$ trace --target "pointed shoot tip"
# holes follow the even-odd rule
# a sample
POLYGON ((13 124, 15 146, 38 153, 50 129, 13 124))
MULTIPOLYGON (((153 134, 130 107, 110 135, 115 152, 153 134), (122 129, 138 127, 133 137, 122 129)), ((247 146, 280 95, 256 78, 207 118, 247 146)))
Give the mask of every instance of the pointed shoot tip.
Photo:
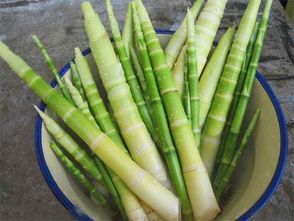
POLYGON ((34 103, 33 106, 41 117, 42 117, 43 113, 34 103))
POLYGON ((88 1, 86 1, 82 3, 81 6, 82 11, 84 15, 88 13, 94 13, 93 7, 92 6, 90 2, 88 1))

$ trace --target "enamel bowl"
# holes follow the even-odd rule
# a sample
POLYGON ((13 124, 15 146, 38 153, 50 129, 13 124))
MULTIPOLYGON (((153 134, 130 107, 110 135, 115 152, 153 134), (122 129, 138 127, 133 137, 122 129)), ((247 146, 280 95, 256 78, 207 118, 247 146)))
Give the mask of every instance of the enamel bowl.
MULTIPOLYGON (((287 129, 284 117, 278 100, 271 88, 262 75, 257 73, 252 96, 250 101, 245 119, 245 125, 252 116, 257 107, 262 111, 253 135, 248 143, 246 148, 233 176, 230 187, 226 193, 222 205, 222 213, 218 216, 217 220, 247 220, 260 210, 269 200, 277 188, 283 174, 287 157, 287 129)), ((110 210, 101 208, 99 205, 94 205, 85 191, 62 166, 49 147, 48 142, 50 138, 45 129, 39 116, 36 120, 35 135, 36 151, 37 157, 41 171, 48 185, 56 197, 71 214, 78 220, 109 220, 113 219, 110 210)), ((97 70, 89 49, 83 53, 88 60, 94 76, 97 76, 97 70)), ((172 32, 168 31, 157 31, 159 37, 164 47, 172 32)), ((69 63, 60 71, 61 75, 70 74, 69 63)), ((40 105, 41 110, 47 111, 45 106, 42 102, 40 105)), ((97 82, 98 88, 102 88, 101 83, 97 82)), ((56 82, 52 82, 52 86, 56 86, 56 82)))

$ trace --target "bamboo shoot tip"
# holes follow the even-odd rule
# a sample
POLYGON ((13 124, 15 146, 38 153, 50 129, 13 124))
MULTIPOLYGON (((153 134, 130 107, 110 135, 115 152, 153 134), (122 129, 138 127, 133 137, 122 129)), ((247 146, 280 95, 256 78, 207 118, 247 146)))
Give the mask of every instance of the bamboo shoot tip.
POLYGON ((141 0, 136 0, 132 1, 134 2, 138 5, 139 4, 143 4, 141 0))
POLYGON ((31 34, 32 39, 34 40, 38 40, 38 38, 35 34, 31 34))
POLYGON ((42 111, 35 105, 33 103, 33 106, 39 114, 41 116, 42 115, 42 111))
POLYGON ((76 58, 77 56, 81 56, 81 51, 79 47, 75 47, 74 49, 75 53, 76 58))
POLYGON ((70 81, 69 75, 65 75, 63 78, 66 84, 72 85, 71 80, 70 81))
POLYGON ((81 8, 83 12, 83 14, 90 13, 94 13, 94 12, 93 8, 90 2, 88 1, 86 1, 81 4, 81 8))
POLYGON ((135 9, 136 5, 135 1, 134 1, 130 3, 132 9, 135 9))
POLYGON ((2 52, 5 52, 5 50, 9 50, 9 48, 4 42, 0 40, 0 57, 3 57, 1 56, 2 52))

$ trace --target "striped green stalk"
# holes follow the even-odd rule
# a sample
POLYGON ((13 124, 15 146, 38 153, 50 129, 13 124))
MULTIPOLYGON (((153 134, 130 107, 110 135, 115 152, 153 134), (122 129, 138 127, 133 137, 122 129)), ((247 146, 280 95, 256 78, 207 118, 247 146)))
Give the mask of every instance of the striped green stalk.
MULTIPOLYGON (((126 221, 125 212, 129 219, 130 220, 135 220, 139 218, 143 220, 147 217, 140 205, 140 204, 137 198, 113 172, 107 167, 108 174, 106 171, 105 166, 98 157, 94 157, 95 161, 104 179, 106 184, 110 187, 111 193, 122 215, 124 220, 126 221), (116 189, 118 193, 121 199, 117 198, 116 189), (121 200, 124 210, 119 201, 121 200), (114 184, 115 188, 111 186, 114 184), (110 174, 111 180, 109 177, 110 174)), ((94 123, 97 128, 99 127, 91 113, 87 102, 82 100, 81 96, 77 90, 72 84, 68 77, 65 76, 64 79, 67 86, 71 94, 76 105, 88 119, 94 123)), ((111 137, 116 144, 127 153, 127 151, 122 144, 122 140, 118 139, 116 135, 111 137)), ((114 129, 114 125, 110 125, 106 127, 109 131, 114 129)), ((106 121, 98 121, 102 123, 106 121)), ((107 133, 108 131, 104 131, 102 132, 107 133)), ((104 110, 102 107, 102 111, 104 110)))
POLYGON ((57 157, 62 163, 71 173, 76 179, 80 183, 85 187, 94 198, 96 201, 103 205, 107 203, 106 202, 105 198, 95 187, 91 182, 83 173, 62 151, 53 140, 50 143, 50 147, 57 157))
POLYGON ((146 101, 148 105, 148 94, 146 90, 147 86, 146 87, 146 82, 142 68, 140 63, 139 58, 138 58, 134 48, 130 45, 129 44, 130 56, 131 57, 134 67, 134 68, 136 71, 136 73, 135 74, 138 79, 142 90, 146 101))
MULTIPOLYGON (((83 115, 81 111, 76 108, 69 102, 57 91, 53 88, 42 78, 33 71, 20 57, 16 55, 0 40, 0 57, 4 59, 15 73, 42 99, 44 103, 56 113, 90 148, 112 171, 116 173, 135 194, 161 215, 164 219, 179 220, 179 201, 174 195, 159 183, 148 173, 140 167, 125 154, 107 135, 103 133, 96 127, 83 115), (167 207, 162 205, 170 205, 167 207)), ((83 3, 86 8, 89 3, 84 3, 83 3)), ((94 30, 98 27, 94 25, 94 30)))
MULTIPOLYGON (((107 111, 108 109, 108 112, 111 118, 113 124, 115 128, 118 132, 120 135, 121 138, 120 130, 118 125, 114 116, 114 112, 110 104, 108 103, 110 102, 106 102, 104 103, 105 105, 107 111)), ((124 140, 122 139, 121 139, 122 141, 124 140)))
POLYGON ((189 87, 188 70, 188 62, 187 53, 184 57, 185 60, 184 65, 184 87, 183 104, 184 110, 186 114, 188 121, 191 122, 191 111, 190 100, 189 87))
POLYGON ((156 81, 158 85, 168 119, 172 135, 179 155, 183 173, 191 204, 193 212, 194 218, 198 220, 209 220, 214 218, 220 211, 204 166, 201 160, 193 135, 191 127, 188 121, 182 105, 180 97, 176 87, 170 70, 165 61, 165 57, 162 49, 146 10, 140 0, 135 0, 136 4, 148 50, 151 62, 155 75, 156 81))
POLYGON ((82 8, 84 16, 86 31, 89 39, 89 43, 93 56, 98 68, 101 79, 108 95, 108 98, 113 109, 116 120, 133 159, 140 166, 152 174, 159 182, 168 187, 170 186, 164 165, 161 159, 158 151, 145 125, 142 120, 139 112, 131 94, 129 86, 126 81, 122 67, 117 58, 106 31, 97 14, 94 12, 90 3, 88 2, 82 4, 82 8))
MULTIPOLYGON (((240 75, 238 79, 238 82, 234 93, 234 97, 231 105, 229 111, 229 113, 225 128, 223 133, 222 140, 223 142, 227 136, 228 133, 231 125, 238 102, 240 95, 246 76, 247 71, 251 56, 254 43, 256 39, 259 23, 260 22, 256 22, 254 28, 253 32, 251 36, 247 47, 246 54, 244 60, 242 64, 240 75)), ((223 146, 222 142, 221 145, 222 146, 223 146)))
POLYGON ((188 45, 187 50, 188 74, 189 90, 189 94, 191 113, 191 122, 192 130, 196 143, 197 147, 199 147, 200 141, 199 117, 199 103, 198 84, 197 63, 196 49, 195 38, 195 29, 193 20, 191 14, 190 10, 188 8, 187 17, 187 28, 188 32, 187 43, 188 45))
POLYGON ((217 170, 221 160, 221 158, 223 154, 225 142, 230 129, 231 124, 238 102, 240 93, 242 89, 246 75, 251 56, 254 43, 255 42, 259 24, 259 22, 256 22, 254 28, 253 32, 251 36, 247 47, 246 54, 244 60, 242 64, 240 75, 238 79, 237 85, 234 94, 233 100, 228 113, 228 117, 226 121, 226 124, 223 132, 222 135, 221 141, 215 164, 214 169, 213 179, 215 179, 215 174, 217 170))
POLYGON ((85 100, 85 96, 83 87, 82 86, 81 80, 80 78, 75 64, 71 61, 70 63, 71 75, 72 80, 74 85, 77 89, 82 97, 83 100, 85 100))
POLYGON ((115 142, 119 145, 123 147, 123 143, 120 136, 118 132, 113 125, 112 119, 106 109, 102 99, 97 88, 93 77, 90 68, 86 59, 82 54, 80 48, 75 48, 75 61, 81 81, 85 92, 85 95, 88 101, 90 109, 91 110, 96 121, 100 128, 104 132, 115 142))
POLYGON ((148 107, 144 99, 140 86, 133 70, 131 62, 129 57, 126 52, 125 46, 121 36, 118 23, 114 15, 112 6, 110 0, 105 0, 109 19, 111 27, 113 37, 115 42, 116 50, 119 56, 119 59, 123 68, 126 79, 131 91, 131 93, 140 113, 141 117, 153 139, 155 139, 156 135, 155 129, 149 112, 148 107))
POLYGON ((87 152, 78 145, 69 134, 64 131, 55 121, 36 107, 35 107, 43 121, 46 127, 50 134, 52 134, 57 141, 85 170, 96 180, 103 184, 103 185, 110 193, 120 212, 123 218, 123 220, 127 220, 123 207, 118 194, 108 174, 105 169, 105 167, 99 159, 95 159, 99 157, 94 157, 95 161, 87 154, 87 152), (95 173, 99 173, 99 180, 94 177, 95 173))
POLYGON ((65 150, 74 158, 90 176, 101 184, 105 186, 105 182, 104 184, 100 171, 97 168, 94 161, 93 160, 87 152, 76 143, 70 135, 65 131, 50 117, 46 114, 41 111, 35 106, 34 106, 37 111, 39 115, 42 119, 45 126, 48 131, 65 150))
POLYGON ((183 98, 185 93, 184 90, 185 76, 185 69, 186 65, 185 63, 186 47, 187 49, 186 45, 184 45, 179 55, 179 57, 174 65, 174 67, 172 71, 173 78, 175 82, 177 88, 181 98, 183 98))
MULTIPOLYGON (((172 69, 177 58, 187 38, 187 16, 186 16, 177 30, 171 37, 166 46, 164 50, 165 55, 166 59, 166 62, 171 69, 172 69)), ((204 2, 204 0, 195 0, 195 1, 193 5, 190 10, 192 19, 194 22, 196 18, 197 17, 204 2)))
MULTIPOLYGON (((234 114, 239 98, 240 98, 240 94, 242 90, 246 76, 247 71, 250 61, 252 54, 253 47, 256 40, 259 24, 259 22, 256 22, 254 28, 253 32, 249 41, 248 47, 247 48, 246 53, 242 66, 241 71, 236 88, 234 95, 234 98, 231 105, 233 109, 232 111, 234 114)), ((229 118, 228 121, 229 123, 229 121, 233 120, 229 118)), ((229 125, 232 123, 230 121, 229 125)))
MULTIPOLYGON (((149 94, 147 90, 146 80, 142 69, 141 64, 134 48, 130 45, 129 46, 130 52, 133 63, 134 66, 136 71, 136 75, 140 83, 141 88, 143 92, 144 98, 146 102, 151 116, 153 115, 152 110, 150 107, 150 99, 149 94)), ((153 119, 154 130, 155 128, 156 135, 152 137, 152 138, 157 146, 160 146, 158 135, 158 128, 153 119)))
POLYGON ((255 76, 261 54, 263 44, 268 23, 270 11, 272 3, 272 0, 267 0, 264 11, 261 21, 256 40, 254 44, 253 50, 243 87, 241 92, 240 97, 228 135, 225 141, 224 150, 219 167, 216 174, 215 183, 217 184, 219 179, 221 178, 226 170, 227 166, 230 162, 234 155, 237 141, 238 139, 242 124, 247 108, 249 100, 252 90, 255 78, 255 76))
POLYGON ((69 102, 73 103, 73 102, 69 93, 67 89, 63 83, 56 67, 53 60, 52 59, 49 55, 45 47, 41 42, 36 35, 32 35, 32 38, 37 47, 38 47, 43 55, 48 66, 50 70, 53 74, 57 82, 60 89, 60 90, 64 96, 69 102))
POLYGON ((239 145, 234 154, 233 158, 230 162, 226 170, 221 179, 216 187, 216 189, 215 191, 217 199, 220 200, 220 198, 223 192, 227 186, 234 171, 237 165, 245 147, 249 139, 252 134, 261 111, 259 110, 261 109, 257 109, 247 128, 239 145))
POLYGON ((133 33, 132 16, 132 10, 131 3, 129 3, 128 6, 127 12, 125 20, 125 22, 122 34, 122 38, 124 42, 125 47, 127 55, 130 56, 130 52, 129 45, 134 45, 133 33))
POLYGON ((233 97, 239 75, 251 34, 252 34, 261 0, 250 0, 241 20, 224 68, 223 72, 220 79, 205 123, 203 129, 200 147, 201 155, 203 161, 211 177, 215 162, 218 151, 222 133, 224 128, 227 116, 233 97))
MULTIPOLYGON (((197 43, 196 47, 197 55, 197 70, 198 76, 201 76, 202 72, 207 60, 207 57, 213 44, 213 41, 216 35, 216 33, 220 24, 222 16, 223 16, 225 7, 228 0, 217 0, 219 1, 212 0, 208 0, 205 5, 198 18, 195 25, 196 31, 195 36, 195 40, 197 43)), ((179 55, 178 60, 182 59, 179 55)), ((183 68, 182 72, 181 76, 183 76, 183 68)))
MULTIPOLYGON (((68 134, 52 119, 47 115, 42 112, 36 107, 35 107, 42 119, 47 129, 64 148, 68 152, 72 155, 77 162, 79 162, 82 167, 96 180, 103 184, 110 193, 112 197, 119 209, 121 213, 123 220, 127 220, 123 207, 118 194, 102 162, 95 156, 95 162, 91 159, 89 155, 71 138, 69 134, 68 134), (99 175, 99 179, 95 178, 99 175)), ((73 87, 68 87, 72 90, 74 86, 71 83, 68 77, 65 77, 66 84, 73 87)), ((73 97, 75 98, 80 93, 76 90, 77 94, 73 97)), ((83 113, 85 113, 85 108, 83 107, 83 113)), ((88 117, 89 114, 84 114, 88 117)))
POLYGON ((199 84, 200 111, 199 116, 199 120, 200 128, 202 128, 206 119, 212 100, 216 90, 219 79, 223 70, 224 65, 226 61, 227 57, 235 32, 234 28, 229 28, 226 32, 221 38, 216 48, 206 66, 200 79, 199 84))
POLYGON ((164 108, 157 86, 156 81, 152 67, 150 61, 139 18, 137 12, 136 8, 135 3, 132 3, 133 17, 133 22, 135 33, 135 41, 137 45, 139 55, 141 59, 144 72, 144 76, 146 80, 147 85, 147 89, 150 97, 150 105, 152 110, 152 114, 156 127, 157 125, 161 151, 164 156, 172 183, 175 190, 176 194, 179 198, 182 206, 182 211, 184 220, 193 220, 193 216, 187 192, 182 174, 180 165, 179 161, 173 142, 170 132, 164 108))
POLYGON ((72 98, 76 107, 82 111, 82 112, 87 118, 88 119, 96 125, 96 122, 90 111, 89 107, 87 102, 83 100, 83 99, 77 88, 75 88, 70 79, 68 76, 64 76, 64 82, 69 91, 72 98))

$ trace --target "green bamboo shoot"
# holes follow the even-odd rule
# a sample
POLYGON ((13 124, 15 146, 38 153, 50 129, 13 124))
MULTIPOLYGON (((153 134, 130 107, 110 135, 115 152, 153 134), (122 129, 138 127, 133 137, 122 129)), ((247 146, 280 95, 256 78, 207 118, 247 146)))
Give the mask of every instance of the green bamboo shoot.
MULTIPOLYGON (((244 83, 246 76, 247 71, 250 61, 252 54, 253 47, 256 40, 259 24, 259 22, 256 22, 254 28, 253 32, 250 38, 249 43, 247 48, 246 53, 241 69, 241 72, 238 81, 235 91, 234 96, 234 98, 231 105, 230 111, 230 113, 232 108, 232 113, 234 113, 236 109, 244 83)), ((229 117, 227 121, 228 124, 231 125, 232 117, 229 116, 229 117)))
POLYGON ((225 189, 237 165, 245 147, 249 139, 252 134, 254 128, 261 112, 259 108, 255 113, 248 126, 244 134, 240 144, 235 153, 233 158, 229 164, 223 176, 220 181, 220 182, 216 187, 216 197, 220 200, 221 195, 225 189))
POLYGON ((34 42, 40 50, 42 53, 48 66, 50 70, 54 76, 62 93, 69 102, 73 103, 73 102, 69 93, 67 89, 63 83, 56 67, 53 60, 52 59, 49 55, 45 47, 41 42, 36 35, 32 35, 32 38, 34 42))
POLYGON ((92 122, 96 125, 96 122, 90 111, 89 107, 87 102, 83 100, 83 99, 77 88, 75 88, 68 76, 66 76, 62 79, 64 79, 64 82, 69 91, 73 101, 76 107, 81 110, 84 115, 92 122))
POLYGON ((231 105, 229 111, 228 117, 226 123, 226 125, 222 136, 222 140, 220 148, 222 149, 223 145, 224 145, 223 142, 226 138, 230 128, 232 121, 232 119, 234 116, 240 95, 244 82, 246 75, 248 67, 252 53, 252 51, 256 38, 259 25, 259 22, 256 22, 254 28, 253 32, 251 36, 247 47, 246 54, 244 60, 242 64, 241 71, 234 94, 234 97, 231 105))
POLYGON ((270 10, 271 8, 272 0, 267 0, 264 11, 261 21, 256 40, 254 44, 253 50, 245 80, 240 97, 229 132, 225 142, 223 155, 222 156, 215 180, 216 185, 221 177, 222 177, 226 170, 227 166, 230 162, 233 156, 234 156, 237 140, 238 139, 242 124, 247 108, 247 107, 252 90, 256 72, 258 65, 259 60, 261 53, 267 27, 268 23, 270 10))
POLYGON ((243 86, 247 71, 251 56, 254 43, 255 42, 259 24, 259 22, 256 22, 255 25, 253 32, 251 36, 247 47, 246 54, 244 60, 242 64, 241 71, 234 94, 234 97, 228 113, 228 117, 227 118, 225 127, 223 132, 222 135, 221 141, 214 168, 214 175, 213 179, 215 178, 215 174, 218 168, 221 158, 223 154, 225 142, 228 135, 234 114, 237 106, 241 91, 243 86))
POLYGON ((130 56, 130 52, 129 45, 131 45, 131 47, 134 43, 133 34, 132 17, 132 10, 131 3, 129 3, 128 6, 127 12, 125 20, 125 22, 122 34, 122 38, 124 42, 125 47, 127 55, 130 56))
POLYGON ((180 158, 182 169, 193 212, 194 218, 198 220, 212 220, 220 211, 211 186, 208 175, 202 162, 193 136, 192 130, 188 121, 182 105, 181 100, 170 70, 165 61, 165 57, 147 12, 140 0, 135 0, 141 23, 151 62, 159 89, 167 115, 172 135, 180 158))
POLYGON ((148 106, 148 99, 149 101, 147 90, 146 82, 142 68, 140 63, 139 58, 138 58, 134 48, 130 45, 129 46, 130 54, 134 67, 134 68, 136 71, 136 73, 135 74, 138 79, 142 90, 144 95, 145 100, 146 100, 148 106))
POLYGON ((185 61, 186 49, 186 45, 184 45, 179 55, 179 57, 174 65, 173 71, 172 72, 173 78, 175 82, 177 88, 181 98, 183 98, 185 91, 184 93, 185 75, 184 77, 186 64, 185 61))
POLYGON ((199 120, 200 128, 202 128, 207 116, 215 91, 225 63, 227 58, 228 53, 234 36, 235 31, 234 28, 229 28, 226 32, 221 38, 217 46, 205 68, 199 82, 199 86, 200 108, 200 113, 199 120))
POLYGON ((250 0, 248 5, 240 22, 238 30, 229 54, 221 77, 215 94, 203 129, 200 148, 201 156, 210 176, 211 177, 214 166, 220 142, 222 132, 225 125, 226 119, 236 86, 241 67, 245 56, 247 46, 255 24, 259 7, 261 0, 250 0))
POLYGON ((197 147, 199 147, 200 141, 199 117, 199 103, 198 84, 197 63, 196 49, 195 38, 195 28, 193 22, 193 21, 190 10, 188 8, 187 17, 187 23, 188 35, 187 46, 188 44, 187 51, 188 72, 189 90, 189 94, 191 113, 191 122, 192 130, 195 140, 197 147))
POLYGON ((188 121, 191 122, 191 113, 190 100, 189 87, 188 70, 188 63, 187 54, 185 50, 186 55, 184 57, 185 60, 184 65, 184 87, 183 104, 184 110, 186 114, 188 121))
POLYGON ((105 186, 105 183, 103 182, 101 174, 97 168, 94 161, 93 160, 87 152, 77 144, 69 134, 65 131, 50 117, 46 114, 41 111, 35 106, 34 106, 36 110, 37 110, 39 115, 42 119, 45 126, 48 131, 65 150, 81 165, 83 169, 91 175, 91 177, 97 181, 101 184, 105 186))
POLYGON ((70 62, 71 76, 72 80, 74 85, 78 90, 83 99, 84 100, 85 100, 85 96, 81 81, 75 64, 72 62, 70 62))
POLYGON ((84 175, 82 171, 76 167, 74 163, 67 157, 57 145, 54 141, 51 141, 50 143, 50 147, 52 150, 62 163, 71 173, 89 192, 94 198, 96 201, 103 205, 106 204, 106 200, 104 196, 98 191, 88 178, 84 175))
POLYGON ((187 192, 182 174, 180 165, 170 132, 164 108, 157 86, 156 81, 152 67, 150 62, 146 45, 141 27, 140 21, 136 10, 135 3, 132 3, 133 17, 133 22, 135 33, 135 41, 137 45, 139 55, 141 59, 144 72, 144 76, 146 80, 148 93, 150 97, 150 106, 152 110, 152 114, 154 121, 157 126, 158 130, 158 135, 160 143, 161 151, 164 156, 174 189, 181 202, 183 216, 185 220, 193 220, 192 210, 190 204, 187 192))

